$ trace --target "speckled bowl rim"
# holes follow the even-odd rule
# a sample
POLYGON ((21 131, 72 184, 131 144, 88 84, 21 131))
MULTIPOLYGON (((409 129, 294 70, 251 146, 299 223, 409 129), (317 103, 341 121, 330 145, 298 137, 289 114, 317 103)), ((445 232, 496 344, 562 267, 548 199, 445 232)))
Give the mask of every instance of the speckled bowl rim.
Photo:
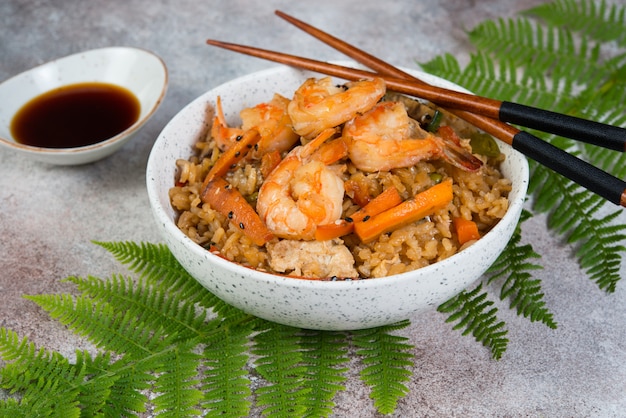
MULTIPOLYGON (((142 115, 128 128, 114 136, 94 144, 79 147, 59 148, 53 148, 39 147, 22 144, 10 139, 0 136, 0 143, 6 147, 35 154, 67 155, 78 154, 86 154, 102 148, 105 148, 117 142, 133 135, 151 118, 160 106, 163 101, 166 94, 169 82, 169 75, 167 67, 163 59, 153 52, 143 48, 122 46, 113 46, 109 47, 98 48, 72 54, 52 60, 24 71, 1 82, 0 84, 12 83, 21 78, 26 77, 29 73, 53 66, 57 66, 65 61, 72 60, 82 56, 86 59, 90 59, 93 56, 111 51, 131 51, 137 54, 145 54, 156 59, 163 71, 163 81, 160 87, 160 91, 156 99, 147 106, 148 111, 144 113, 143 106, 141 111, 142 115)), ((35 96, 25 98, 24 104, 35 97, 35 96)), ((60 83, 56 88, 65 85, 60 83)))
MULTIPOLYGON (((147 190, 155 218, 163 224, 168 233, 198 256, 208 258, 217 265, 234 273, 245 276, 253 276, 255 280, 295 288, 302 288, 314 290, 325 290, 329 288, 336 290, 352 289, 356 286, 383 287, 399 285, 408 280, 428 280, 429 273, 455 263, 461 258, 480 256, 480 252, 489 247, 489 243, 494 240, 498 234, 502 234, 511 222, 517 223, 525 200, 529 177, 529 171, 527 161, 520 153, 503 143, 498 144, 507 157, 515 155, 523 160, 517 190, 512 190, 509 200, 509 207, 503 218, 486 234, 476 243, 445 259, 419 269, 386 277, 335 281, 295 278, 261 271, 232 262, 212 253, 194 242, 181 231, 161 203, 156 184, 154 180, 158 173, 155 166, 155 150, 159 145, 160 134, 149 157, 147 168, 147 190)), ((197 106, 199 102, 206 102, 214 90, 229 84, 262 77, 288 67, 278 66, 239 77, 207 91, 180 110, 169 123, 185 115, 189 108, 197 106)), ((451 89, 468 92, 459 86, 444 79, 419 71, 404 68, 402 69, 417 76, 430 83, 437 83, 451 89)), ((355 66, 354 62, 338 61, 338 64, 355 66)), ((319 77, 319 73, 301 72, 319 77)), ((168 129, 166 125, 161 134, 168 129)))

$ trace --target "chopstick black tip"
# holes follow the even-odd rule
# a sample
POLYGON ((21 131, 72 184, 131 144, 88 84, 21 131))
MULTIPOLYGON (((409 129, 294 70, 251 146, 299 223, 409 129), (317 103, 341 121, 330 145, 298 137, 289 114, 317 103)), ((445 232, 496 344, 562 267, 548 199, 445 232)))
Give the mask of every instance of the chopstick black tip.
POLYGON ((583 187, 617 205, 626 206, 626 182, 564 151, 559 148, 524 131, 520 131, 513 138, 512 147, 528 157, 571 180, 583 187))
POLYGON ((502 101, 499 112, 499 119, 502 121, 524 126, 591 144, 622 152, 626 151, 626 129, 593 121, 545 110, 510 102, 502 101))

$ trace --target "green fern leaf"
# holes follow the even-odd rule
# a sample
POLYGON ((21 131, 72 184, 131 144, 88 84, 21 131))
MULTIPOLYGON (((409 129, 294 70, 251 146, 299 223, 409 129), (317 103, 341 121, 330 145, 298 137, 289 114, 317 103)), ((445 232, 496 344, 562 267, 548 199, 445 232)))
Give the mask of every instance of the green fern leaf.
MULTIPOLYGON (((626 69, 624 53, 601 58, 597 44, 593 48, 585 37, 575 44, 566 28, 549 28, 545 30, 521 18, 514 21, 485 22, 472 32, 472 39, 484 48, 472 56, 467 68, 463 69, 449 57, 444 60, 434 60, 424 65, 427 70, 448 77, 453 70, 452 79, 481 95, 512 101, 615 124, 626 124, 626 118, 623 105, 626 96, 626 69), (517 62, 515 51, 522 49, 526 45, 548 57, 549 67, 542 72, 530 67, 535 63, 517 62), (516 91, 509 90, 511 68, 517 68, 523 81, 515 79, 516 91), (497 50, 495 44, 514 44, 510 52, 497 50), (593 76, 581 72, 591 68, 593 76), (574 85, 580 80, 584 80, 585 86, 574 85), (559 53, 561 46, 568 54, 559 53)), ((572 234, 580 249, 577 253, 580 265, 602 289, 613 291, 616 282, 620 280, 619 270, 623 249, 617 242, 623 239, 620 227, 608 229, 597 228, 598 224, 605 225, 611 216, 605 218, 599 214, 604 202, 572 182, 531 161, 531 179, 528 191, 534 195, 533 210, 549 213, 549 228, 567 237, 572 234), (591 231, 587 235, 580 231, 591 231)), ((596 150, 567 139, 532 132, 558 147, 579 155, 588 157, 593 164, 616 170, 616 175, 626 176, 626 157, 610 151, 596 150)))
POLYGON ((125 265, 132 271, 140 274, 151 282, 160 286, 163 292, 168 293, 176 292, 184 299, 209 309, 221 301, 218 298, 204 288, 186 272, 178 262, 165 244, 122 242, 107 242, 93 241, 98 245, 110 252, 118 261, 125 265))
MULTIPOLYGON (((34 345, 25 338, 20 341, 15 333, 0 327, 0 354, 8 363, 0 372, 0 387, 8 390, 13 393, 20 391, 21 395, 19 407, 25 411, 34 411, 37 416, 51 416, 80 417, 80 411, 78 398, 78 385, 85 378, 83 369, 70 365, 68 360, 58 353, 47 351, 43 349, 37 350, 34 345)), ((11 402, 11 408, 16 406, 15 402, 11 402)))
POLYGON ((256 389, 257 405, 264 407, 263 414, 275 417, 285 417, 302 416, 307 412, 307 398, 311 389, 303 386, 307 369, 302 363, 302 355, 300 345, 299 329, 281 325, 267 323, 268 328, 255 336, 252 352, 260 357, 256 360, 256 371, 270 384, 256 389))
POLYGON ((614 41, 621 45, 626 45, 626 24, 625 9, 615 4, 609 6, 605 0, 598 2, 591 0, 557 0, 527 10, 525 14, 542 18, 545 22, 557 26, 566 26, 574 30, 579 31, 595 39, 605 42, 614 41))
POLYGON ((553 319, 553 315, 545 306, 544 295, 541 291, 541 280, 533 279, 529 272, 543 267, 533 263, 528 260, 542 258, 532 248, 529 244, 521 245, 521 225, 532 216, 529 211, 524 210, 514 233, 509 243, 503 252, 489 269, 487 273, 489 277, 487 284, 504 278, 500 295, 501 299, 510 298, 510 309, 517 309, 518 314, 530 319, 532 323, 538 320, 554 330, 557 326, 553 319))
POLYGON ((226 327, 222 337, 208 343, 204 351, 203 364, 208 368, 204 373, 204 378, 202 382, 202 391, 204 392, 203 407, 208 408, 207 417, 227 416, 232 417, 244 417, 249 416, 251 403, 248 399, 251 394, 250 385, 250 380, 247 376, 246 366, 249 359, 247 352, 248 337, 252 332, 254 323, 250 322, 236 327, 226 327))
POLYGON ((517 68, 523 68, 541 74, 551 71, 556 71, 560 68, 566 68, 571 77, 567 80, 594 80, 597 74, 603 74, 599 71, 600 44, 590 45, 586 39, 576 40, 570 31, 563 27, 551 27, 545 28, 535 22, 525 18, 501 19, 495 21, 485 21, 469 32, 470 41, 483 53, 497 56, 499 60, 505 60, 511 62, 517 68))
POLYGON ((338 392, 345 389, 343 383, 346 379, 344 374, 348 369, 340 366, 348 362, 347 353, 348 344, 346 338, 346 334, 341 332, 329 332, 309 330, 303 330, 300 339, 300 345, 302 349, 302 363, 307 369, 304 376, 306 385, 311 391, 305 402, 307 410, 303 417, 323 417, 331 415, 334 404, 333 399, 338 392))
POLYGON ((19 403, 18 400, 10 397, 6 399, 0 400, 0 416, 4 417, 21 418, 29 418, 35 415, 36 411, 28 410, 19 403))
POLYGON ((95 301, 87 296, 80 295, 76 297, 68 294, 42 295, 24 296, 31 300, 49 313, 51 317, 58 320, 78 334, 87 338, 99 347, 118 353, 123 353, 134 358, 141 358, 150 355, 171 343, 177 336, 167 336, 163 328, 155 329, 149 329, 142 325, 137 319, 127 312, 120 312, 111 305, 105 302, 95 301))
POLYGON ((174 345, 171 350, 164 351, 160 356, 161 367, 155 370, 158 375, 154 384, 154 391, 159 394, 153 401, 155 410, 159 417, 181 417, 196 416, 202 414, 198 406, 204 395, 196 386, 199 382, 197 378, 197 369, 201 356, 192 351, 196 345, 193 341, 174 345))
POLYGON ((458 322, 452 329, 464 329, 463 335, 472 334, 477 341, 490 348, 493 359, 500 359, 508 344, 508 340, 506 337, 508 330, 504 329, 504 322, 498 322, 496 315, 497 308, 491 308, 494 302, 487 300, 487 293, 482 291, 482 282, 472 291, 464 291, 451 299, 445 302, 438 307, 439 312, 450 314, 446 322, 458 322))
POLYGON ((395 335, 391 333, 409 326, 408 320, 395 324, 371 329, 352 331, 354 345, 358 348, 357 353, 366 367, 360 371, 361 379, 372 388, 370 396, 374 401, 374 405, 381 414, 389 414, 394 411, 400 398, 404 397, 409 391, 405 384, 410 379, 411 373, 408 369, 414 366, 410 350, 414 347, 405 343, 408 338, 395 335))
POLYGON ((206 312, 197 310, 195 304, 184 298, 178 292, 166 292, 160 286, 156 286, 141 277, 137 280, 119 275, 113 275, 109 280, 103 280, 90 276, 86 278, 71 277, 66 280, 75 284, 80 292, 95 302, 107 303, 135 318, 140 323, 152 329, 156 329, 162 327, 167 334, 177 334, 180 340, 201 336, 217 326, 217 322, 206 322, 206 312))
POLYGON ((107 378, 111 375, 115 377, 115 381, 111 388, 110 397, 106 399, 102 415, 104 417, 113 417, 132 416, 138 413, 145 412, 149 403, 145 392, 152 387, 152 382, 154 378, 152 371, 154 366, 151 361, 152 357, 147 360, 141 360, 137 361, 125 356, 110 364, 108 368, 102 371, 102 378, 107 378))
POLYGON ((76 355, 76 368, 84 368, 87 377, 81 385, 78 397, 82 416, 96 417, 103 416, 106 409, 106 401, 111 398, 112 388, 117 382, 117 376, 108 372, 111 361, 110 352, 100 353, 93 357, 86 351, 77 350, 76 355))

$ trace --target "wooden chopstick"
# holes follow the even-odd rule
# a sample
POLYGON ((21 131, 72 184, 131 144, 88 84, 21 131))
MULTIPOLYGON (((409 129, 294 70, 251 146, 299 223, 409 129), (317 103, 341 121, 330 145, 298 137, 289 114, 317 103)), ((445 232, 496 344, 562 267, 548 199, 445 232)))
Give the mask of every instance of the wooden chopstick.
POLYGON ((626 129, 515 103, 473 95, 400 78, 385 76, 376 73, 314 60, 293 55, 257 48, 214 40, 207 40, 208 44, 278 62, 350 80, 370 79, 376 77, 384 78, 388 88, 394 91, 426 99, 445 107, 458 109, 511 123, 621 151, 626 151, 626 129))
MULTIPOLYGON (((312 36, 355 60, 360 63, 381 74, 400 79, 412 80, 418 83, 425 84, 425 82, 410 74, 354 46, 279 10, 275 10, 275 14, 312 36)), ((448 111, 506 143, 512 145, 514 136, 519 133, 518 129, 504 122, 484 116, 463 110, 455 109, 447 109, 448 111)))
MULTIPOLYGON (((460 107, 467 113, 479 114, 486 118, 497 119, 499 115, 499 101, 439 88, 420 82, 393 77, 305 58, 263 49, 208 39, 207 44, 284 64, 350 80, 370 79, 376 77, 384 78, 389 89, 394 91, 427 99, 444 107, 460 107)), ((484 130, 507 143, 530 158, 564 176, 613 203, 626 207, 626 182, 613 176, 586 162, 524 131, 514 132, 502 125, 484 130)))

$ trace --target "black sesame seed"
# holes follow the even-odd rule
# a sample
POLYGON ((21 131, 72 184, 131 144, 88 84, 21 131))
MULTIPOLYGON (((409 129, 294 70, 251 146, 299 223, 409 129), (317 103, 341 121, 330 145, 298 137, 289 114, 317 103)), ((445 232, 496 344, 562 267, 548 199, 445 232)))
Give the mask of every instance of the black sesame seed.
POLYGON ((345 217, 345 220, 350 223, 354 222, 353 218, 349 217, 345 217))
POLYGON ((244 222, 240 222, 239 225, 240 229, 245 229, 245 227, 243 223, 244 222))
POLYGON ((364 222, 368 221, 371 217, 370 215, 366 215, 363 219, 363 223, 364 222))
POLYGON ((228 218, 231 219, 233 218, 234 214, 233 210, 232 212, 231 210, 228 214, 228 218))
POLYGON ((239 157, 241 153, 239 152, 241 151, 237 151, 235 154, 235 157, 239 157))
POLYGON ((240 136, 239 134, 236 138, 236 141, 240 141, 242 138, 241 134, 240 136))

